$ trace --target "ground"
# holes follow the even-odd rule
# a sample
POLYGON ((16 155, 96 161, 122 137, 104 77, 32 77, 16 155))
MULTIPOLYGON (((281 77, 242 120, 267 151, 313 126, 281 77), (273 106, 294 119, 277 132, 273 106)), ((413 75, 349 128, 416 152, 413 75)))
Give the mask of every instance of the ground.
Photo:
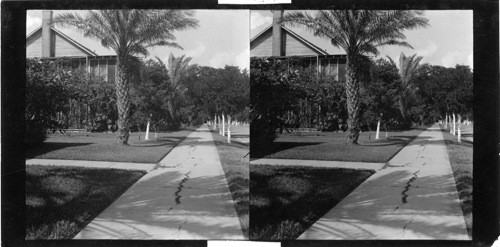
POLYGON ((144 133, 141 134, 141 139, 139 140, 139 133, 132 133, 128 143, 131 145, 116 145, 116 133, 66 132, 66 134, 56 133, 49 136, 46 142, 38 147, 26 150, 26 158, 55 159, 102 161, 129 162, 138 163, 157 163, 176 145, 184 139, 184 137, 192 131, 187 129, 179 131, 158 133, 157 141, 153 138, 155 133, 150 133, 150 140, 144 140, 144 133))
POLYGON ((472 186, 473 180, 472 182, 473 175, 472 171, 473 153, 473 143, 466 137, 472 137, 472 125, 461 127, 464 128, 464 139, 460 144, 457 140, 457 136, 452 135, 448 132, 443 133, 452 170, 455 178, 458 194, 461 201, 461 205, 469 236, 472 237, 472 203, 473 205, 472 194, 473 190, 472 186))
POLYGON ((117 198, 134 183, 145 174, 141 171, 130 171, 111 169, 95 169, 53 166, 43 166, 31 165, 26 167, 26 239, 71 239, 95 217, 105 209, 117 198))
POLYGON ((275 141, 272 148, 266 154, 256 154, 252 153, 252 158, 271 158, 317 160, 364 162, 384 163, 388 161, 402 148, 416 137, 424 129, 416 129, 408 131, 389 132, 387 139, 385 131, 380 133, 380 139, 376 140, 374 131, 372 134, 365 132, 360 133, 359 145, 346 145, 344 132, 312 132, 284 134, 280 135, 275 141))
POLYGON ((295 239, 321 217, 339 202, 360 184, 376 171, 370 170, 362 170, 331 168, 320 168, 289 166, 251 165, 250 170, 251 181, 250 186, 250 220, 251 224, 250 239, 255 240, 284 240, 295 239))
MULTIPOLYGON (((220 160, 225 174, 228 181, 229 186, 242 227, 245 236, 248 240, 249 228, 249 152, 249 148, 248 144, 236 142, 227 143, 227 137, 222 136, 212 131, 212 136, 216 145, 220 160)), ((242 126, 240 130, 234 130, 238 133, 248 131, 248 127, 244 128, 242 126)))

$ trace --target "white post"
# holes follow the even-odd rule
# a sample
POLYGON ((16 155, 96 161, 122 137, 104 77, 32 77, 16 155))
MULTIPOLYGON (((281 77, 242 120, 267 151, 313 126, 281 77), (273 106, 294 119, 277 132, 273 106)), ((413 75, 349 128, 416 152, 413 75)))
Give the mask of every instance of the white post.
POLYGON ((221 127, 220 118, 220 116, 217 116, 217 127, 219 130, 219 134, 222 135, 222 131, 220 127, 221 127))
POLYGON ((462 115, 458 114, 458 122, 457 127, 458 135, 457 139, 460 144, 461 141, 461 131, 460 127, 461 123, 461 116, 462 115))
POLYGON ((222 129, 221 127, 222 131, 222 136, 225 136, 225 121, 224 114, 222 114, 222 129))
POLYGON ((453 111, 453 128, 452 132, 454 132, 451 134, 456 135, 456 121, 455 114, 453 111))
POLYGON ((231 120, 231 118, 228 114, 228 120, 227 135, 227 142, 230 143, 231 143, 231 137, 230 124, 229 124, 231 120))
POLYGON ((379 139, 380 125, 380 120, 379 118, 377 125, 376 134, 375 139, 379 139))
POLYGON ((148 119, 147 125, 145 137, 145 140, 149 140, 149 134, 150 122, 148 119))

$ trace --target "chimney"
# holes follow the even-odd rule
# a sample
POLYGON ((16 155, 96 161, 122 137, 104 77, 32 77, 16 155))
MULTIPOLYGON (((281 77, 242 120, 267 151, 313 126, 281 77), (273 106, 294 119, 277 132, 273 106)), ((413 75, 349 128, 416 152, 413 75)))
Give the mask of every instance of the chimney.
POLYGON ((53 47, 53 43, 51 26, 53 12, 50 10, 43 10, 42 13, 42 57, 52 57, 54 56, 53 47))
POLYGON ((283 45, 282 23, 278 23, 281 19, 283 15, 283 10, 274 10, 273 13, 273 17, 272 38, 272 56, 284 56, 283 45))

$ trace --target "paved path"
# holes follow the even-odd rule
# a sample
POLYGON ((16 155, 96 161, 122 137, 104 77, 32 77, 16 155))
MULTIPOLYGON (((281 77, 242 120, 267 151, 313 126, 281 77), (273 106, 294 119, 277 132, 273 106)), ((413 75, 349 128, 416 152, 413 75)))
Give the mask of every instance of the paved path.
POLYGON ((284 159, 269 159, 263 158, 261 159, 252 159, 250 162, 251 165, 255 164, 268 165, 280 165, 299 166, 318 167, 339 168, 362 169, 371 169, 377 171, 384 167, 385 163, 379 163, 357 162, 331 161, 313 160, 284 159))
POLYGON ((453 174, 449 162, 446 147, 443 141, 443 137, 438 125, 434 125, 422 133, 412 142, 404 148, 389 162, 385 168, 374 174, 300 236, 299 239, 345 239, 349 240, 372 239, 430 239, 469 240, 467 233, 453 174))
POLYGON ((142 163, 137 163, 115 162, 95 161, 73 160, 47 159, 26 159, 26 165, 37 165, 52 166, 50 165, 59 166, 81 167, 96 168, 123 169, 128 170, 143 170, 148 172, 154 169, 158 164, 142 163))
POLYGON ((168 154, 160 163, 158 167, 144 176, 80 232, 74 239, 219 239, 244 239, 241 227, 215 145, 207 127, 204 125, 191 134, 168 154))

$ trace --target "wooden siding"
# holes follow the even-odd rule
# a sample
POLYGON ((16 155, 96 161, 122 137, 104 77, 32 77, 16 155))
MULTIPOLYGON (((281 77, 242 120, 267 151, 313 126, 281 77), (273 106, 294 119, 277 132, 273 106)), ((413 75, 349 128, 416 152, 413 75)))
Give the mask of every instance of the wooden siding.
POLYGON ((265 32, 259 37, 251 43, 250 54, 251 57, 257 57, 272 56, 272 29, 269 29, 269 30, 265 32))
POLYGON ((83 56, 88 56, 84 51, 69 42, 64 38, 61 36, 57 34, 55 34, 55 57, 62 57, 83 56))
MULTIPOLYGON (((283 30, 284 56, 304 56, 319 55, 319 53, 309 47, 303 42, 291 35, 285 30, 283 30)), ((250 54, 251 57, 259 57, 272 56, 272 29, 269 29, 252 42, 251 41, 250 54)))
MULTIPOLYGON (((82 49, 77 47, 61 36, 53 31, 52 32, 52 38, 54 43, 55 41, 54 57, 72 57, 76 56, 80 57, 87 56, 89 55, 82 50, 82 49)), ((34 33, 27 39, 26 50, 26 57, 42 57, 42 34, 41 29, 34 33)))
POLYGON ((285 50, 285 56, 304 56, 315 55, 319 55, 319 53, 315 51, 310 48, 303 42, 294 37, 287 32, 286 31, 284 36, 285 50))
POLYGON ((41 28, 40 30, 34 33, 26 42, 26 57, 30 58, 35 57, 41 57, 42 55, 42 45, 41 32, 41 28))

